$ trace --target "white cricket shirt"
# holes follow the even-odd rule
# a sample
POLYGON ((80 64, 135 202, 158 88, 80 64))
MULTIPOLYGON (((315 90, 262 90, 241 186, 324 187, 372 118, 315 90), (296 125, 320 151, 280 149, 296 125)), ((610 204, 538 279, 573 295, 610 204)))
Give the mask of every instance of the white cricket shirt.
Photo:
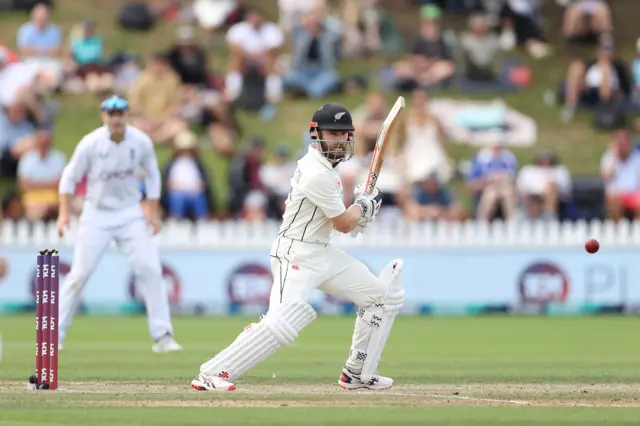
POLYGON ((297 162, 297 168, 291 181, 291 190, 285 204, 285 210, 279 236, 305 242, 326 244, 330 242, 333 227, 331 219, 344 213, 346 209, 343 199, 343 187, 339 174, 332 165, 314 146, 310 146, 307 154, 297 162))
POLYGON ((123 141, 117 143, 112 141, 107 126, 101 127, 88 134, 79 142, 69 163, 65 168, 59 186, 59 193, 64 194, 73 194, 77 183, 87 174, 87 188, 82 216, 81 220, 96 220, 105 225, 113 225, 125 223, 131 219, 144 216, 140 205, 141 197, 141 183, 140 172, 144 170, 147 195, 148 199, 159 199, 161 189, 161 179, 156 156, 152 142, 148 135, 135 127, 127 125, 123 141))

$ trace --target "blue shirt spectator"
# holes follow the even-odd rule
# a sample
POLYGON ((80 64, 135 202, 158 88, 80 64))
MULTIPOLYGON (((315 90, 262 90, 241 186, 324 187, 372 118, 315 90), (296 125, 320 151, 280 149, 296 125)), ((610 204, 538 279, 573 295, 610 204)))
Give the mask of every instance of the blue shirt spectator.
POLYGON ((11 150, 18 141, 34 133, 36 129, 26 118, 24 109, 19 105, 15 105, 7 108, 6 112, 0 114, 0 152, 11 150))
POLYGON ((452 205, 455 200, 451 191, 449 188, 441 186, 435 186, 433 190, 429 191, 423 186, 417 186, 414 190, 414 198, 417 203, 422 206, 430 206, 448 207, 452 205))
POLYGON ((25 23, 19 28, 17 36, 17 44, 22 55, 29 56, 58 56, 62 41, 62 31, 58 25, 50 23, 49 18, 49 7, 44 4, 39 4, 32 9, 32 21, 25 23))
POLYGON ((497 145, 492 148, 479 151, 473 160, 470 172, 467 177, 467 181, 473 181, 485 179, 493 174, 499 174, 506 175, 511 178, 515 177, 518 165, 517 159, 513 153, 505 149, 501 145, 497 145))

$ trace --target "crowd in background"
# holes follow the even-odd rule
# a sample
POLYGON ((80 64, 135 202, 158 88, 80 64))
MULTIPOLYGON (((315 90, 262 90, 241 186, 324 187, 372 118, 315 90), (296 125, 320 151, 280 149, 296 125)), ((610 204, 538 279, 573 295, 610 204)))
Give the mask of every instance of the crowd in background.
MULTIPOLYGON (((345 0, 338 2, 340 14, 332 13, 335 2, 316 0, 279 0, 279 22, 269 22, 259 9, 246 8, 237 0, 153 1, 136 19, 131 12, 121 24, 145 26, 146 19, 182 20, 173 45, 144 59, 128 52, 109 56, 99 29, 88 18, 72 28, 61 28, 52 20, 46 2, 36 5, 14 40, 0 40, 0 179, 16 179, 18 192, 3 202, 4 217, 49 220, 57 215, 57 185, 67 160, 52 140, 58 105, 43 100, 42 94, 59 91, 64 97, 87 91, 101 96, 116 92, 125 94, 130 101, 132 123, 148 133, 157 145, 171 145, 174 154, 162 168, 164 191, 162 205, 167 217, 201 219, 229 217, 253 221, 280 218, 289 188, 289 181, 308 140, 296 151, 282 145, 268 153, 263 139, 243 134, 235 115, 240 108, 256 111, 268 127, 281 102, 296 102, 295 97, 315 98, 320 105, 335 93, 368 90, 367 77, 340 75, 338 62, 391 53, 403 57, 375 75, 381 91, 367 91, 365 103, 353 111, 357 138, 355 158, 339 167, 348 203, 353 187, 365 176, 380 125, 390 108, 384 93, 391 91, 407 92, 409 103, 397 142, 392 147, 381 184, 386 215, 402 215, 411 220, 521 218, 546 220, 560 218, 633 216, 640 208, 640 156, 625 130, 616 130, 623 122, 623 111, 634 106, 640 98, 640 62, 629 64, 616 59, 611 6, 606 0, 566 0, 562 28, 545 27, 537 0, 410 1, 421 19, 414 38, 402 33, 381 2, 374 0, 345 0), (479 150, 465 172, 451 159, 447 149, 447 136, 438 118, 429 111, 430 91, 445 87, 468 93, 498 93, 526 86, 531 78, 525 67, 515 64, 511 50, 521 49, 537 61, 554 53, 573 55, 573 45, 592 42, 595 56, 591 58, 573 57, 560 91, 564 104, 559 114, 569 124, 580 106, 592 107, 612 134, 611 149, 602 156, 602 180, 606 188, 603 200, 587 189, 578 197, 570 172, 552 150, 540 151, 531 164, 520 164, 509 148, 500 142, 479 150), (203 142, 230 162, 228 206, 216 205, 212 179, 201 160, 203 142), (467 29, 456 33, 443 27, 443 13, 451 7, 462 7, 471 3, 467 29), (224 42, 229 52, 224 76, 211 72, 211 49, 224 42), (450 185, 461 178, 474 199, 471 211, 459 203, 450 185), (549 46, 546 41, 550 31, 561 32, 567 46, 549 46), (207 41, 199 41, 198 31, 207 33, 207 41), (249 139, 240 150, 241 135, 249 139)), ((78 186, 74 202, 76 214, 81 211, 85 182, 78 186)))

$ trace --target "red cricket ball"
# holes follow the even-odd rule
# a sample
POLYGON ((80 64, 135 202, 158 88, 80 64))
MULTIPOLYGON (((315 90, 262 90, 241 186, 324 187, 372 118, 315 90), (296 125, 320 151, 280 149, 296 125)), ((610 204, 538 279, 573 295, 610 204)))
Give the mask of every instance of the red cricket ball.
POLYGON ((585 244, 585 248, 588 253, 593 254, 599 251, 600 246, 599 242, 595 239, 589 239, 585 244))

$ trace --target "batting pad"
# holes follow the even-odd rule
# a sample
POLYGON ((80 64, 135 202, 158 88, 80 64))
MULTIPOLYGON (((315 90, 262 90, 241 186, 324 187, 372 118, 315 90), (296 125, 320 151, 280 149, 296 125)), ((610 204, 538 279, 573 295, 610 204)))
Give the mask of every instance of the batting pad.
POLYGON ((395 260, 385 267, 379 278, 390 284, 382 306, 371 309, 359 309, 354 336, 354 344, 357 336, 363 334, 363 330, 357 328, 368 327, 369 334, 365 352, 359 351, 354 347, 351 352, 351 357, 356 357, 363 361, 361 375, 361 380, 366 383, 370 381, 375 377, 380 359, 395 320, 404 302, 404 289, 401 278, 403 266, 402 260, 395 260))
POLYGON ((264 361, 272 355, 281 347, 290 345, 298 336, 299 332, 317 318, 317 313, 307 302, 296 301, 276 306, 270 310, 259 323, 246 328, 236 339, 233 343, 206 363, 202 364, 200 370, 202 374, 222 377, 230 381, 241 376, 264 361))

